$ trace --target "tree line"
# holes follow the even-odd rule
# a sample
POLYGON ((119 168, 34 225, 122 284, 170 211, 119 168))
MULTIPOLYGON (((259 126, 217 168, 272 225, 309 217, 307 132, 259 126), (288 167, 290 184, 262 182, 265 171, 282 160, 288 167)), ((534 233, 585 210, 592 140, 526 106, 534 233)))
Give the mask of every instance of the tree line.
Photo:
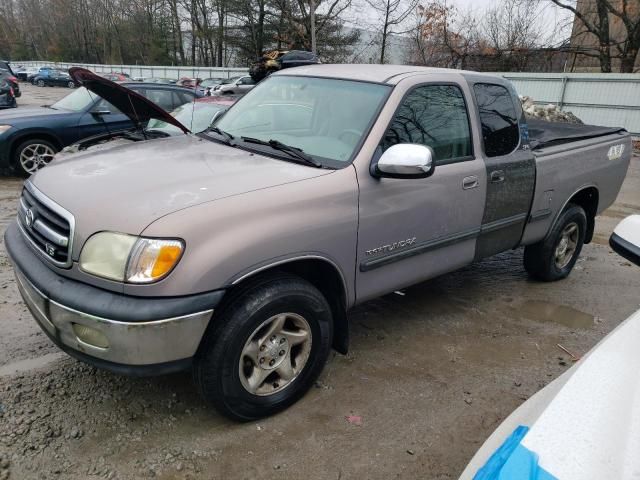
POLYGON ((457 6, 453 0, 0 0, 0 57, 16 60, 23 59, 90 63, 157 65, 246 66, 268 49, 312 49, 314 33, 318 56, 325 62, 343 62, 361 60, 353 52, 362 48, 361 30, 369 30, 367 51, 375 51, 367 60, 379 63, 397 62, 466 69, 513 71, 565 69, 569 56, 595 59, 603 72, 634 70, 640 50, 640 0, 539 0, 498 0, 486 10, 457 6), (390 55, 391 44, 399 42, 402 55, 390 55))

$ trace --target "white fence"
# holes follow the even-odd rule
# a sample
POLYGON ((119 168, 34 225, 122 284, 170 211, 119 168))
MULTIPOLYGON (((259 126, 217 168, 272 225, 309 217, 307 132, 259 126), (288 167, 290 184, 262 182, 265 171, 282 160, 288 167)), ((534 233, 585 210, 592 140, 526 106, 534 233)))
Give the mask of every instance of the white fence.
POLYGON ((519 94, 529 96, 538 104, 557 104, 562 110, 571 111, 586 123, 590 124, 625 128, 636 137, 640 137, 640 74, 597 74, 501 73, 504 77, 511 80, 519 94))
MULTIPOLYGON (((571 111, 588 124, 618 127, 623 126, 636 137, 640 137, 640 74, 600 74, 524 73, 500 73, 513 82, 519 94, 529 96, 538 104, 556 104, 563 110, 571 111)), ((80 66, 98 73, 118 71, 127 73, 133 77, 156 77, 177 79, 181 77, 195 77, 204 78, 219 77, 226 78, 247 74, 248 70, 244 68, 168 66, 108 65, 40 62, 15 62, 15 63, 33 67, 52 65, 65 69, 74 66, 80 66)))
POLYGON ((62 62, 26 61, 24 62, 16 61, 15 64, 30 67, 54 66, 61 69, 67 69, 71 67, 80 67, 85 68, 97 73, 120 72, 127 73, 133 78, 161 78, 178 79, 183 77, 200 78, 228 78, 236 76, 246 75, 248 72, 248 68, 206 67, 172 66, 150 66, 128 65, 111 65, 91 64, 69 63, 62 62))

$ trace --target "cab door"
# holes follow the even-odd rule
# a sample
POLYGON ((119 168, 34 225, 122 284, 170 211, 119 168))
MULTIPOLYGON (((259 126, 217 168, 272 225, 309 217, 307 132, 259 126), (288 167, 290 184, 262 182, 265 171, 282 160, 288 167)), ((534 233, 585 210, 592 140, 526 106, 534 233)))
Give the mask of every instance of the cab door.
POLYGON ((528 218, 534 191, 536 171, 535 158, 529 147, 527 137, 521 138, 519 123, 522 113, 521 108, 514 91, 509 86, 483 81, 472 85, 478 112, 478 120, 482 129, 483 147, 480 153, 485 163, 487 182, 486 204, 476 251, 476 260, 514 248, 519 244, 528 218))
MULTIPOLYGON (((398 105, 389 122, 387 112, 381 113, 379 122, 387 122, 373 159, 374 163, 384 151, 393 145, 403 143, 421 144, 430 147, 434 153, 435 169, 431 177, 418 179, 377 178, 361 167, 357 172, 360 190, 358 248, 356 289, 358 302, 366 300, 461 267, 474 260, 476 241, 483 217, 486 187, 486 169, 482 157, 475 154, 468 102, 470 91, 467 82, 451 83, 451 76, 442 76, 443 82, 438 84, 436 75, 429 75, 435 80, 426 84, 419 78, 405 81, 396 87, 387 105, 398 105), (402 95, 398 100, 393 96, 402 95)), ((374 131, 382 131, 377 124, 374 131)))

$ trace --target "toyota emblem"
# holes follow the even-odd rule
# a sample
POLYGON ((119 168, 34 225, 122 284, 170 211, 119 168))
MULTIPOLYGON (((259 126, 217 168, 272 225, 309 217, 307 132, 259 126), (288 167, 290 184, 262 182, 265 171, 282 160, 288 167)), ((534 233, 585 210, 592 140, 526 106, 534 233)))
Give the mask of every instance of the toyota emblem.
POLYGON ((32 209, 28 209, 25 215, 25 222, 28 227, 31 227, 33 223, 34 219, 34 213, 32 209))

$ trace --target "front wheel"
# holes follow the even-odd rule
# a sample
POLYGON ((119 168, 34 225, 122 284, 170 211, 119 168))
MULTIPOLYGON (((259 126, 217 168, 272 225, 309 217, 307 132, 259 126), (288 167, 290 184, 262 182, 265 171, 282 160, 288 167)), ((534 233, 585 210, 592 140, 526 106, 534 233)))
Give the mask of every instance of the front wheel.
POLYGON ((574 204, 569 204, 559 217, 546 239, 535 244, 525 247, 524 256, 524 267, 533 278, 544 281, 553 281, 565 278, 570 274, 579 256, 584 243, 587 225, 587 217, 583 208, 574 204))
POLYGON ((194 380, 204 399, 224 415, 235 420, 247 421, 269 416, 286 408, 301 398, 312 385, 324 367, 330 349, 332 334, 332 314, 327 300, 314 286, 297 276, 283 274, 259 278, 232 295, 218 314, 214 317, 196 357, 194 367, 194 380))
POLYGON ((43 87, 45 86, 45 82, 43 80, 39 80, 38 79, 37 84, 39 87, 43 87))
POLYGON ((75 88, 75 83, 73 81, 70 81, 67 83, 67 87, 71 89, 75 88))
POLYGON ((53 159, 58 150, 55 146, 46 140, 36 139, 32 139, 24 142, 17 147, 14 154, 13 164, 21 175, 27 177, 33 174, 38 170, 49 164, 53 159))

